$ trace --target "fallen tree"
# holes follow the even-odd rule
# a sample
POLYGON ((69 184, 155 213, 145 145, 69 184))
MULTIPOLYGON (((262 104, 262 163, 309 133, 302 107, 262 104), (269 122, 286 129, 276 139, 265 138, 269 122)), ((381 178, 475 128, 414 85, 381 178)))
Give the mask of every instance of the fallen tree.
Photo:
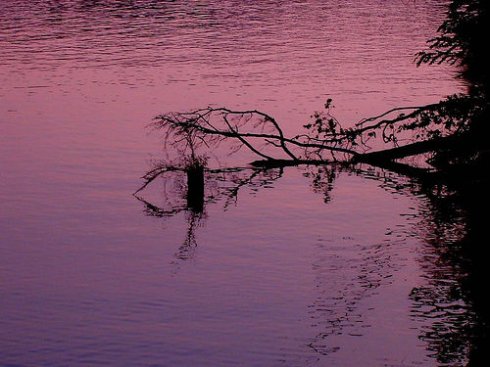
POLYGON ((333 162, 381 164, 410 156, 444 149, 462 139, 469 132, 469 122, 480 112, 478 106, 470 96, 450 96, 439 103, 422 106, 395 108, 378 115, 364 119, 346 128, 332 115, 332 99, 326 101, 324 111, 313 113, 311 121, 303 125, 304 133, 289 137, 278 122, 272 116, 257 110, 237 111, 222 107, 216 108, 210 107, 189 112, 164 114, 157 117, 153 123, 154 127, 164 132, 164 142, 188 161, 205 161, 208 153, 229 141, 230 154, 245 148, 254 153, 260 159, 253 164, 268 166, 282 166, 294 164, 322 164, 333 162), (372 151, 371 145, 378 138, 377 145, 385 148, 372 151))

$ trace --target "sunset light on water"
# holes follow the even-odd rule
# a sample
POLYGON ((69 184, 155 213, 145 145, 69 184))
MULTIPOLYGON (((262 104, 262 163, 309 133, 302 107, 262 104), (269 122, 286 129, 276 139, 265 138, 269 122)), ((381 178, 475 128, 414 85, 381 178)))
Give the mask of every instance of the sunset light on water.
POLYGON ((163 133, 150 125, 158 115, 221 107, 237 110, 258 110, 274 117, 288 137, 304 133, 304 127, 331 97, 330 113, 347 129, 359 121, 397 107, 434 105, 450 94, 467 93, 473 80, 458 77, 458 65, 416 65, 416 57, 445 19, 450 1, 237 1, 33 1, 2 1, 0 18, 0 366, 481 366, 482 348, 488 340, 488 315, 480 296, 473 246, 481 223, 467 198, 443 180, 434 185, 388 164, 360 163, 256 167, 249 164, 260 157, 245 148, 230 156, 224 144, 206 154, 202 196, 193 204, 185 169, 166 172, 133 195, 146 182, 140 177, 159 164, 179 161, 185 142, 165 142, 163 133))

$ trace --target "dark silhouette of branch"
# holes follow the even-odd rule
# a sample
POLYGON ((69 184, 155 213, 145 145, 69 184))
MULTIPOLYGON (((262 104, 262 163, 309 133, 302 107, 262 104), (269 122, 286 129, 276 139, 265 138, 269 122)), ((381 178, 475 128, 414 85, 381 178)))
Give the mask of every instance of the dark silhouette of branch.
POLYGON ((210 107, 189 112, 159 115, 154 122, 154 126, 165 131, 165 138, 166 144, 170 144, 182 154, 186 155, 187 146, 182 144, 186 136, 190 136, 198 147, 214 148, 227 139, 237 140, 239 148, 243 145, 254 153, 269 161, 278 160, 285 156, 294 161, 306 160, 309 150, 328 151, 343 153, 350 155, 359 154, 342 143, 342 139, 327 139, 321 140, 313 137, 301 136, 290 138, 286 137, 279 124, 270 116, 257 110, 234 111, 227 108, 215 108, 210 107), (300 157, 291 150, 295 148, 304 154, 300 157), (279 155, 273 156, 269 151, 273 152, 279 150, 279 155))
MULTIPOLYGON (((216 108, 210 107, 189 112, 164 114, 157 117, 154 122, 154 127, 164 131, 165 144, 170 145, 182 156, 190 156, 191 160, 196 159, 198 150, 210 151, 218 147, 225 141, 230 141, 235 145, 231 149, 232 154, 244 147, 261 158, 264 166, 282 166, 292 164, 322 164, 333 161, 378 163, 382 160, 390 161, 408 156, 446 148, 453 137, 461 135, 468 130, 469 122, 478 111, 479 105, 472 96, 453 95, 438 103, 423 106, 397 107, 377 115, 363 119, 349 128, 343 128, 338 120, 331 114, 332 100, 327 100, 324 111, 316 112, 311 116, 312 121, 303 126, 307 132, 291 137, 287 137, 275 119, 263 112, 256 110, 234 111, 224 107, 216 108), (386 148, 375 152, 370 152, 369 140, 380 138, 382 144, 392 144, 386 148), (336 153, 342 154, 340 160, 336 153)), ((151 172, 146 179, 152 180, 151 172)))

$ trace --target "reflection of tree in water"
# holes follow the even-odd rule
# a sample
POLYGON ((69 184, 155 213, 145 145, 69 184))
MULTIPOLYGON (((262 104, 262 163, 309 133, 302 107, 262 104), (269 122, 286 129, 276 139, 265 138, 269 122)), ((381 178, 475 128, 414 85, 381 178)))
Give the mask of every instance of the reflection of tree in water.
MULTIPOLYGON (((391 244, 380 244, 368 246, 358 244, 345 253, 345 244, 339 244, 340 247, 327 246, 323 243, 318 243, 319 254, 312 266, 315 275, 315 286, 319 294, 310 306, 309 318, 315 330, 315 336, 307 342, 308 347, 320 355, 327 355, 339 349, 331 344, 333 340, 328 337, 346 334, 352 335, 361 335, 363 328, 368 326, 363 319, 363 311, 359 307, 359 302, 374 294, 379 286, 390 282, 392 257, 391 244), (335 284, 332 284, 331 272, 335 272, 335 284)), ((262 188, 271 188, 274 182, 282 177, 284 168, 244 168, 224 170, 206 170, 206 189, 201 210, 189 207, 187 198, 189 194, 184 171, 162 165, 150 171, 143 186, 145 188, 158 177, 163 177, 163 204, 157 205, 143 198, 138 190, 135 197, 144 204, 146 215, 163 218, 177 215, 183 213, 188 225, 185 238, 175 255, 178 260, 188 260, 193 258, 198 245, 196 237, 196 229, 203 225, 206 218, 206 209, 208 205, 221 203, 226 211, 231 206, 236 204, 242 188, 253 193, 262 188)), ((309 180, 312 191, 322 196, 325 203, 329 203, 336 178, 342 170, 341 166, 306 166, 302 169, 304 177, 309 180)), ((346 237, 345 241, 352 240, 346 237)))
POLYGON ((482 202, 488 202, 488 195, 483 183, 473 185, 469 188, 454 188, 443 183, 420 180, 407 180, 397 183, 396 176, 382 171, 376 172, 372 170, 368 176, 381 180, 383 188, 393 193, 419 197, 421 205, 415 218, 401 231, 406 235, 421 239, 425 245, 419 257, 424 283, 412 290, 409 296, 412 301, 411 317, 420 327, 420 339, 427 343, 428 354, 437 360, 440 366, 462 366, 467 361, 469 366, 488 366, 489 359, 486 355, 486 348, 489 344, 489 303, 483 295, 487 292, 484 279, 488 279, 487 264, 484 264, 485 254, 481 239, 485 237, 481 208, 482 202))
MULTIPOLYGON (((362 241, 357 243, 352 237, 343 237, 338 243, 328 242, 317 242, 317 257, 312 266, 315 276, 315 287, 318 295, 310 306, 309 316, 316 333, 307 345, 315 352, 325 356, 337 352, 340 348, 336 343, 339 336, 363 337, 367 329, 373 326, 366 316, 371 310, 364 304, 369 298, 377 295, 380 287, 387 286, 393 282, 394 273, 399 270, 400 259, 397 248, 403 244, 408 233, 397 233, 387 230, 385 239, 382 243, 367 244, 362 241)), ((323 193, 325 204, 331 200, 330 192, 334 183, 334 179, 343 171, 356 174, 365 179, 375 180, 380 187, 398 195, 402 194, 399 189, 413 186, 412 182, 388 171, 363 166, 344 168, 338 166, 335 170, 324 169, 320 167, 308 175, 312 180, 311 186, 314 192, 323 193), (318 189, 327 188, 326 192, 318 189)))
POLYGON ((480 260, 484 257, 482 239, 484 234, 483 227, 474 221, 473 216, 480 215, 480 211, 475 212, 476 207, 472 207, 476 200, 485 200, 489 195, 473 186, 471 195, 443 190, 430 192, 427 196, 427 207, 421 211, 422 218, 417 226, 417 235, 424 239, 427 245, 420 259, 422 268, 426 275, 426 284, 413 290, 410 296, 414 303, 412 314, 418 320, 431 320, 428 324, 423 325, 421 339, 428 343, 429 350, 442 366, 458 366, 469 359, 469 366, 479 366, 488 365, 488 358, 484 355, 489 344, 488 301, 483 301, 482 295, 485 294, 485 279, 488 279, 488 271, 482 265, 480 260))
POLYGON ((321 329, 309 346, 317 352, 326 355, 336 351, 335 340, 328 337, 345 334, 352 335, 363 335, 363 329, 369 326, 363 317, 360 301, 374 295, 378 287, 389 284, 395 268, 394 247, 405 238, 412 237, 422 240, 424 245, 418 259, 422 272, 423 284, 413 289, 408 296, 412 302, 411 317, 420 329, 420 339, 427 343, 428 356, 437 360, 440 366, 461 366, 468 362, 468 366, 490 366, 486 349, 490 343, 490 303, 485 295, 488 290, 485 280, 490 277, 482 240, 487 234, 484 224, 485 220, 481 213, 482 203, 489 203, 484 182, 464 188, 455 188, 440 182, 405 178, 385 170, 360 166, 353 171, 367 179, 376 180, 380 187, 393 194, 419 198, 420 206, 417 214, 409 217, 406 224, 388 232, 394 238, 382 244, 370 246, 355 246, 354 250, 359 257, 342 256, 341 248, 319 244, 319 256, 313 267, 316 273, 316 283, 319 293, 311 308, 311 318, 315 327, 321 329), (334 271, 341 274, 337 284, 332 285, 334 271), (328 293, 336 288, 337 294, 328 293))
MULTIPOLYGON (((477 235, 482 233, 483 225, 475 226, 475 213, 468 207, 466 198, 458 198, 447 186, 408 179, 381 169, 372 169, 360 166, 354 172, 366 179, 375 180, 380 187, 396 195, 419 196, 423 204, 417 215, 411 217, 408 224, 393 231, 387 241, 372 245, 353 243, 351 238, 344 238, 338 243, 317 242, 318 255, 312 265, 315 276, 316 299, 310 305, 309 318, 316 335, 306 343, 316 353, 323 355, 334 353, 338 348, 335 344, 335 337, 340 335, 361 336, 370 325, 362 301, 377 294, 379 287, 391 284, 393 275, 397 270, 397 246, 409 236, 424 240, 426 244, 419 258, 425 282, 407 295, 413 302, 411 316, 420 329, 420 338, 426 343, 429 355, 444 366, 458 366, 469 358, 479 362, 482 358, 481 349, 488 340, 488 304, 481 299, 482 287, 474 260, 482 257, 470 253, 475 249, 477 235)), ((197 247, 196 230, 205 223, 207 206, 221 203, 225 210, 236 204, 241 190, 255 192, 262 188, 273 187, 274 182, 282 177, 284 168, 251 168, 206 171, 206 188, 201 211, 188 207, 185 173, 181 171, 164 171, 164 204, 155 205, 140 196, 136 196, 145 206, 145 214, 158 217, 168 217, 183 213, 188 225, 185 238, 175 255, 177 259, 184 260, 193 258, 197 247)), ((333 166, 308 166, 302 175, 309 179, 312 190, 323 196, 326 203, 330 202, 335 180, 342 168, 333 166)))
POLYGON ((337 169, 331 167, 321 166, 316 166, 306 170, 303 175, 311 180, 311 187, 314 192, 323 195, 324 204, 328 204, 331 200, 331 192, 333 189, 335 180, 338 174, 337 169))
POLYGON ((181 246, 180 246, 176 255, 177 259, 182 260, 186 260, 190 259, 194 257, 195 249, 197 248, 197 244, 195 232, 196 228, 203 224, 203 217, 202 213, 198 213, 191 211, 186 214, 186 219, 188 226, 185 239, 181 246))
POLYGON ((206 206, 211 204, 222 203, 224 210, 237 203, 240 190, 245 189, 255 192, 261 188, 270 188, 275 181, 282 177, 284 168, 242 168, 206 170, 205 175, 205 189, 203 193, 193 193, 185 179, 186 174, 184 170, 163 164, 159 165, 144 176, 145 182, 134 194, 135 198, 144 204, 144 211, 146 215, 160 218, 171 217, 183 213, 187 224, 186 236, 176 255, 179 260, 187 260, 193 258, 197 247, 196 230, 203 225, 206 218, 206 206), (163 203, 156 205, 140 193, 152 182, 162 176, 163 187, 161 191, 163 203))
MULTIPOLYGON (((343 238, 338 244, 317 242, 318 254, 312 264, 312 268, 315 278, 316 297, 309 307, 308 318, 314 331, 314 336, 306 341, 306 345, 318 355, 328 355, 337 351, 336 337, 343 335, 362 336, 366 328, 371 326, 365 317, 367 311, 361 303, 370 297, 376 295, 379 287, 391 283, 394 270, 395 247, 399 244, 399 239, 371 245, 352 243, 353 238, 343 238)), ((185 237, 176 254, 177 259, 186 260, 193 258, 197 247, 196 229, 203 225, 206 217, 206 209, 209 205, 221 203, 225 210, 237 203, 238 197, 242 189, 255 192, 262 188, 272 187, 275 181, 282 177, 284 168, 248 168, 227 170, 206 170, 206 188, 201 212, 188 207, 186 199, 188 189, 185 184, 185 175, 182 171, 164 170, 165 205, 156 205, 137 197, 144 203, 146 215, 164 217, 184 213, 188 226, 185 237)), ((303 176, 309 180, 312 191, 322 196, 325 203, 330 203, 336 177, 344 170, 339 166, 307 166, 303 168, 303 176)), ((373 173, 369 175, 364 173, 364 177, 376 179, 382 186, 397 190, 400 186, 399 182, 384 171, 377 170, 378 175, 373 173)))
MULTIPOLYGON (((474 312, 469 301, 464 294, 464 278, 468 275, 461 263, 465 258, 458 259, 461 251, 459 243, 451 232, 455 232, 449 223, 444 223, 445 228, 438 226, 426 239, 427 245, 420 257, 421 267, 424 274, 425 284, 412 290, 410 297, 413 302, 413 307, 411 313, 415 320, 421 323, 421 334, 420 338, 428 343, 428 350, 438 362, 445 366, 459 366, 463 361, 467 360, 471 346, 471 336, 476 322, 474 312)), ((432 227, 431 218, 425 215, 418 228, 423 226, 432 227)), ((455 227, 460 227, 463 223, 454 223, 455 227)))

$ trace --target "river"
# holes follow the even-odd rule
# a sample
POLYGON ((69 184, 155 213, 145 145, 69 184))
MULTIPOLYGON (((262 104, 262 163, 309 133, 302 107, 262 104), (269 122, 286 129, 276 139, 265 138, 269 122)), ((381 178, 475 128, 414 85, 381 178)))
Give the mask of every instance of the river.
MULTIPOLYGON (((364 165, 354 172, 330 168, 289 168, 264 172, 248 169, 223 178, 209 176, 208 195, 214 195, 199 215, 181 209, 183 200, 179 177, 157 179, 138 200, 131 194, 142 184, 140 176, 166 154, 159 136, 146 127, 159 113, 211 106, 260 109, 276 117, 288 133, 298 132, 314 110, 320 109, 327 97, 334 99, 336 117, 347 125, 395 106, 431 103, 465 88, 451 67, 416 67, 413 60, 443 20, 446 2, 401 0, 253 2, 237 1, 64 0, 38 1, 11 0, 0 7, 0 366, 461 366, 469 360, 472 347, 469 331, 478 319, 464 292, 465 271, 447 256, 446 244, 458 242, 467 232, 464 213, 453 207, 446 216, 419 184, 401 176, 364 165), (159 216, 155 208, 178 209, 171 215, 159 216)), ((231 158, 231 165, 245 165, 231 158)))

